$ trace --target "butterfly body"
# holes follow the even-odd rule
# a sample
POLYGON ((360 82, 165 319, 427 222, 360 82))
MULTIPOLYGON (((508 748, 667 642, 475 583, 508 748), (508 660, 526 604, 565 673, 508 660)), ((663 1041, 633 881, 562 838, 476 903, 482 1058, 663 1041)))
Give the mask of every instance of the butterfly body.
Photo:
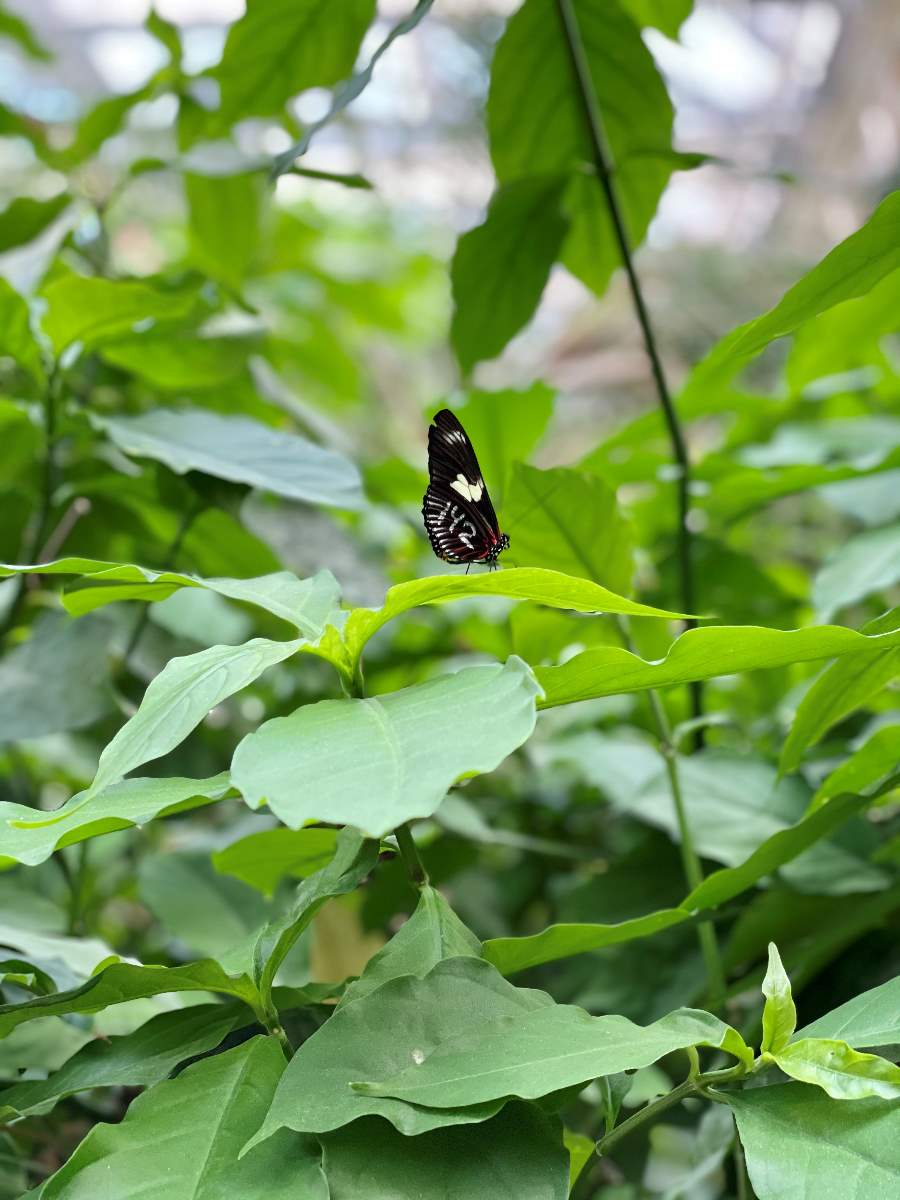
POLYGON ((430 481, 423 500, 423 514, 425 527, 435 554, 444 561, 460 564, 484 563, 495 568, 499 554, 510 545, 508 536, 501 532, 472 444, 459 421, 449 409, 437 413, 429 430, 428 455, 430 481))

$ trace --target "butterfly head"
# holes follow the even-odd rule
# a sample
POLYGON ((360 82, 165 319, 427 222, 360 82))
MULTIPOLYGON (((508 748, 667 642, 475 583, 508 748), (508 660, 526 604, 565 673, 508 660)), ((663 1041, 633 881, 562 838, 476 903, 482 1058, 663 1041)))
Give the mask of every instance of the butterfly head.
POLYGON ((501 533, 498 540, 491 550, 489 557, 491 562, 495 562, 500 553, 508 549, 510 545, 510 537, 505 533, 501 533))

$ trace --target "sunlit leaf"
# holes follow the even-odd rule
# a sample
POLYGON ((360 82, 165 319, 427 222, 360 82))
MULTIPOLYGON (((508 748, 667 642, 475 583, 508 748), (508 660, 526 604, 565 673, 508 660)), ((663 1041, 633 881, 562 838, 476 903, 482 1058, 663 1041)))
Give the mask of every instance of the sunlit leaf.
MULTIPOLYGON (((47 200, 37 200, 26 197, 15 198, 0 214, 0 253, 28 243, 45 230, 71 203, 71 196, 64 192, 47 200)), ((2 26, 2 14, 0 14, 0 26, 2 26)))
POLYGON ((176 321, 187 316, 197 302, 194 291, 164 292, 145 282, 126 280, 116 281, 70 274, 51 282, 43 292, 48 306, 42 324, 56 351, 60 352, 76 341, 92 347, 133 331, 137 324, 176 321))
POLYGON ((802 1082, 819 1086, 831 1097, 838 1100, 856 1100, 866 1097, 878 1097, 889 1100, 900 1099, 900 1067, 879 1056, 855 1051, 843 1041, 818 1038, 805 1038, 794 1041, 772 1054, 779 1068, 791 1077, 802 1082))
POLYGON ((775 943, 770 943, 768 949, 768 967, 762 986, 765 1003, 762 1020, 763 1028, 761 1051, 776 1055, 786 1047, 796 1029, 796 1009, 792 996, 790 981, 785 971, 775 943))
POLYGON ((900 1043, 900 975, 857 996, 798 1031, 798 1038, 838 1038, 856 1048, 883 1046, 900 1043))
POLYGON ((860 791, 885 780, 897 767, 900 762, 900 724, 891 724, 878 729, 819 785, 811 803, 811 810, 817 808, 843 791, 860 791))
POLYGON ((40 385, 44 380, 44 370, 39 346, 31 330, 29 309, 26 302, 5 279, 0 279, 0 354, 11 357, 40 385))

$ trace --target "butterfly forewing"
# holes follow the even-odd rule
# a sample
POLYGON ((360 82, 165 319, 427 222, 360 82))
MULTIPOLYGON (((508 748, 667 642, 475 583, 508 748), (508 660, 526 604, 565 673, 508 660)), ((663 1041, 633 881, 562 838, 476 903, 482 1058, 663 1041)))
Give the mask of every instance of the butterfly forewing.
POLYGON ((451 411, 444 409, 437 414, 429 430, 429 486, 424 497, 423 512, 425 527, 436 556, 454 563, 493 562, 509 542, 500 532, 496 515, 484 482, 473 447, 461 424, 451 411))

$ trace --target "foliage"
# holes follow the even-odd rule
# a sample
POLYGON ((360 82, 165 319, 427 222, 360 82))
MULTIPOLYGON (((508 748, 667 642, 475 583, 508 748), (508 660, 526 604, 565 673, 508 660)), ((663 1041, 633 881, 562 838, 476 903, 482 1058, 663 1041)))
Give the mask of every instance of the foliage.
MULTIPOLYGON (((430 0, 383 28, 371 0, 250 0, 208 73, 186 72, 180 31, 153 12, 145 25, 166 61, 140 89, 102 100, 66 129, 12 114, 3 126, 65 190, 13 199, 0 214, 0 252, 42 250, 31 287, 0 281, 0 636, 0 1111, 0 1194, 42 1200, 257 1197, 562 1200, 569 1196, 889 1196, 900 1182, 900 877, 895 686, 900 660, 896 487, 900 448, 900 377, 885 340, 898 332, 898 192, 768 311, 724 336, 695 367, 675 401, 675 430, 690 447, 689 513, 679 516, 668 427, 661 411, 626 413, 569 465, 535 465, 567 403, 544 383, 454 395, 513 543, 500 572, 437 571, 419 526, 425 420, 460 371, 464 380, 530 323, 553 271, 566 268, 598 297, 645 233, 672 173, 703 158, 672 149, 672 103, 643 36, 649 26, 676 37, 688 0, 523 0, 499 36, 484 104, 496 190, 482 222, 460 236, 449 265, 389 221, 366 176, 297 165, 325 126, 349 112, 394 44, 430 21, 430 0), (771 394, 737 390, 739 373, 774 341, 794 338, 771 394), (170 138, 147 153, 131 113, 161 96, 178 112, 170 138), (292 145, 273 160, 240 150, 248 117, 292 145), (377 376, 379 353, 412 382, 406 424, 377 376), (325 115, 301 129, 291 101, 311 88, 333 88, 325 115), (154 243, 153 267, 135 271, 122 247, 136 219, 154 243), (868 366, 881 372, 876 398, 833 378, 868 366), (159 181, 177 206, 155 208, 159 181), (302 177, 306 202, 281 186, 302 177)), ((0 11, 0 35, 41 61, 48 54, 21 19, 0 11)))

